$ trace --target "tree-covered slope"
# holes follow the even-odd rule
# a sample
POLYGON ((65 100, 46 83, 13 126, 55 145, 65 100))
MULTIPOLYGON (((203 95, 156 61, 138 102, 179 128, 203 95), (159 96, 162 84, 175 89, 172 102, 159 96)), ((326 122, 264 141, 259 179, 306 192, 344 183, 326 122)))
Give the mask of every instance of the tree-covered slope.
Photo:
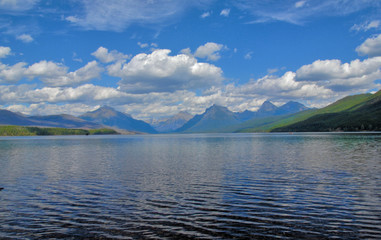
POLYGON ((93 129, 89 130, 81 129, 54 128, 27 127, 25 126, 0 126, 0 136, 39 136, 62 135, 94 135, 115 134, 119 134, 119 133, 112 129, 93 129))
MULTIPOLYGON (((315 115, 305 120, 286 126, 273 129, 273 131, 279 131, 296 132, 319 131, 323 132, 328 131, 360 131, 364 130, 371 131, 381 131, 381 90, 375 94, 371 95, 354 105, 342 111, 324 113, 315 115)), ((340 109, 338 104, 332 104, 331 109, 340 109)), ((345 99, 342 99, 341 102, 348 103, 345 99)), ((359 96, 360 99, 363 96, 359 96)))
POLYGON ((331 113, 336 113, 344 111, 353 110, 364 104, 368 101, 380 95, 380 91, 375 94, 362 94, 350 96, 345 97, 323 108, 319 109, 311 109, 293 114, 276 118, 272 118, 268 119, 264 124, 262 119, 255 119, 244 123, 245 126, 237 130, 237 132, 252 132, 275 131, 275 129, 281 130, 280 129, 286 126, 292 125, 318 115, 331 113))

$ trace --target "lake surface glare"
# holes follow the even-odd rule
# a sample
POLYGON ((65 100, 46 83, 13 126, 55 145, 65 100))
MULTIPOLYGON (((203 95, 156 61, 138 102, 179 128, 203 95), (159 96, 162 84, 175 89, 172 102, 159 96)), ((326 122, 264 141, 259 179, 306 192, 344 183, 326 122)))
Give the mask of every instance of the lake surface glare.
POLYGON ((197 134, 171 135, 97 136, 12 137, 0 137, 0 187, 4 188, 0 193, 0 239, 42 239, 46 238, 77 239, 307 239, 381 239, 381 134, 306 133, 302 134, 197 134))

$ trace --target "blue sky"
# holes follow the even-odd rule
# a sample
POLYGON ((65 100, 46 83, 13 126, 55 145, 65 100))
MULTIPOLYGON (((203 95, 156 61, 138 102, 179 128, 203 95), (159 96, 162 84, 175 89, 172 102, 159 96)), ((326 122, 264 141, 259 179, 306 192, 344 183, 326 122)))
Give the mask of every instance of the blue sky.
POLYGON ((49 114, 66 113, 76 115, 107 105, 145 120, 170 116, 182 111, 187 111, 193 114, 200 113, 213 104, 227 106, 231 111, 255 110, 267 99, 279 105, 291 100, 300 102, 310 107, 322 107, 346 95, 375 91, 381 88, 381 2, 377 0, 278 0, 193 0, 69 0, 65 1, 49 0, 0 0, 0 108, 28 114, 49 114))

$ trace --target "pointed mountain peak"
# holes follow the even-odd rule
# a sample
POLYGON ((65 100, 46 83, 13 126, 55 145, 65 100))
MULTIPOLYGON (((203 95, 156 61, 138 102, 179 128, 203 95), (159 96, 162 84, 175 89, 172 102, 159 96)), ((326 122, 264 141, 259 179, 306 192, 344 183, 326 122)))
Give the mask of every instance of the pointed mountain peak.
POLYGON ((229 111, 227 107, 221 106, 222 105, 213 104, 212 106, 206 109, 205 113, 212 111, 229 111))
POLYGON ((279 107, 278 109, 278 113, 281 114, 287 114, 294 113, 306 110, 309 109, 306 106, 298 102, 292 101, 290 101, 285 104, 279 107))
POLYGON ((107 118, 114 117, 122 113, 119 112, 112 108, 108 106, 102 106, 97 109, 93 111, 90 111, 80 116, 83 117, 100 118, 107 118))
POLYGON ((270 112, 275 111, 278 107, 274 105, 274 104, 267 100, 266 100, 262 105, 258 111, 259 112, 270 112))
POLYGON ((115 109, 106 105, 104 105, 100 107, 96 110, 108 110, 115 111, 115 109))

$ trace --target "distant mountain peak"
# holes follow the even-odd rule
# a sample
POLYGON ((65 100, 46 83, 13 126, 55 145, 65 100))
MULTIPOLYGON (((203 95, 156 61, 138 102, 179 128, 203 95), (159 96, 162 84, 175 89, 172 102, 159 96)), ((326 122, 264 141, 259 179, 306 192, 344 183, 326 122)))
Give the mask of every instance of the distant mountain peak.
POLYGON ((109 106, 105 105, 104 105, 100 107, 96 110, 106 110, 117 111, 115 109, 109 106))
POLYGON ((276 106, 268 100, 266 100, 261 106, 258 111, 259 112, 261 113, 266 112, 271 112, 275 111, 278 107, 276 106))
POLYGON ((156 133, 156 131, 148 124, 140 120, 134 119, 131 115, 120 112, 108 106, 103 106, 93 111, 88 112, 80 116, 83 120, 91 121, 102 124, 108 126, 117 128, 130 131, 144 132, 151 133, 156 133))
POLYGON ((205 113, 212 111, 220 110, 221 111, 231 111, 227 109, 229 108, 216 104, 213 104, 213 105, 206 109, 205 113))
POLYGON ((158 131, 161 132, 172 132, 181 127, 188 121, 193 118, 193 115, 185 111, 182 111, 167 119, 164 119, 153 123, 154 128, 158 131))

